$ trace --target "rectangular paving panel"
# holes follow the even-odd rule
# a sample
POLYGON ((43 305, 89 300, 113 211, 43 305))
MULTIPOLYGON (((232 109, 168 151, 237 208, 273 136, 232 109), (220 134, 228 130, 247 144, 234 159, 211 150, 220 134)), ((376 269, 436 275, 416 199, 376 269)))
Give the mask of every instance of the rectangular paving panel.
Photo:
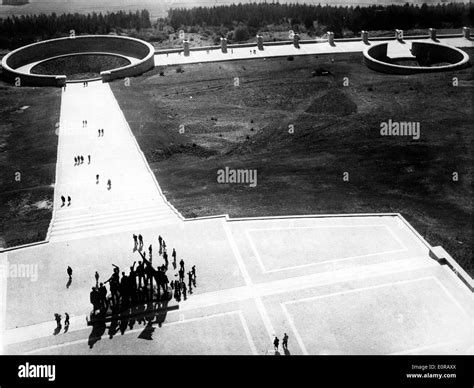
POLYGON ((394 235, 386 225, 355 225, 351 226, 292 227, 248 230, 247 237, 263 272, 271 272, 336 260, 364 257, 404 251, 406 249, 403 245, 394 235))
POLYGON ((287 302, 282 307, 289 322, 293 326, 294 334, 305 354, 387 354, 410 351, 420 354, 431 348, 453 344, 453 353, 457 344, 471 341, 472 335, 471 320, 463 308, 435 277, 424 278, 379 285, 287 302))
POLYGON ((256 353, 255 347, 242 312, 238 311, 232 311, 223 313, 168 323, 163 324, 161 328, 155 325, 150 328, 141 327, 127 332, 122 336, 119 331, 111 340, 105 332, 101 340, 95 343, 91 350, 85 341, 80 341, 42 349, 38 354, 46 355, 63 354, 61 355, 96 354, 125 355, 123 354, 144 355, 222 355, 226 354, 241 355, 251 355, 256 353))

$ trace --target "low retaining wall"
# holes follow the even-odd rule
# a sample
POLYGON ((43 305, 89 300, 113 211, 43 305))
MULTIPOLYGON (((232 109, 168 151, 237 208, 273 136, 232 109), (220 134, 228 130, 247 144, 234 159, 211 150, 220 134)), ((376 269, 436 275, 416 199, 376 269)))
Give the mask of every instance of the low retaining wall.
POLYGON ((154 49, 152 45, 146 42, 133 38, 117 36, 90 35, 55 39, 40 42, 25 46, 11 52, 4 56, 2 60, 3 75, 6 80, 19 86, 61 86, 65 84, 67 78, 63 75, 39 75, 22 72, 17 69, 28 64, 59 56, 68 55, 92 53, 114 54, 139 59, 138 63, 107 71, 102 78, 104 82, 112 79, 138 75, 154 67, 154 49))

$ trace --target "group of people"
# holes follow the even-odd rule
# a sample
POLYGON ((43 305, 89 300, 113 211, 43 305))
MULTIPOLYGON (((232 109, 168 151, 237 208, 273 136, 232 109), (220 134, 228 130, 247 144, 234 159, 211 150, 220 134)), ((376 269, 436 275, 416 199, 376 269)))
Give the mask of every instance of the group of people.
POLYGON ((103 137, 104 135, 104 129, 98 129, 98 137, 103 137))
MULTIPOLYGON (((55 329, 53 334, 56 335, 61 331, 62 327, 61 320, 62 318, 60 314, 56 313, 55 312, 54 316, 56 323, 56 329, 55 329)), ((65 315, 64 326, 64 332, 66 333, 68 331, 70 323, 70 317, 68 313, 66 311, 65 315)))
POLYGON ((82 125, 83 129, 85 127, 87 127, 87 120, 82 120, 82 125))
MULTIPOLYGON (((99 272, 95 272, 95 284, 90 293, 90 302, 93 306, 93 315, 106 312, 111 308, 129 308, 135 305, 165 298, 169 301, 173 296, 179 302, 182 296, 185 301, 188 295, 196 285, 196 267, 192 266, 191 270, 187 272, 187 285, 185 278, 186 271, 184 259, 180 260, 175 280, 169 281, 167 274, 169 267, 169 260, 165 240, 160 236, 158 237, 159 247, 158 256, 164 261, 157 265, 153 266, 153 248, 151 243, 148 248, 148 260, 147 258, 142 235, 133 235, 134 245, 133 252, 138 251, 142 259, 132 265, 127 272, 121 270, 117 265, 113 264, 113 271, 110 277, 104 282, 99 282, 100 277, 99 272), (107 284, 109 284, 109 290, 107 290, 107 284)), ((177 255, 174 247, 171 255, 173 268, 177 268, 177 255)))
MULTIPOLYGON (((64 207, 66 204, 66 199, 64 195, 61 195, 61 199, 62 203, 61 207, 64 207)), ((70 206, 71 204, 71 197, 69 196, 67 196, 67 206, 70 206)))
MULTIPOLYGON (((282 347, 284 351, 287 351, 288 349, 288 337, 287 333, 284 333, 282 341, 282 347)), ((277 351, 279 350, 279 341, 278 337, 275 336, 273 343, 276 352, 277 351)))
POLYGON ((88 85, 88 81, 84 81, 83 83, 83 87, 87 87, 88 85))
MULTIPOLYGON (((84 158, 81 154, 80 156, 75 156, 74 159, 74 166, 79 165, 84 163, 84 158)), ((91 158, 90 154, 89 156, 88 154, 88 164, 90 164, 91 158)))
MULTIPOLYGON (((109 191, 111 188, 111 179, 108 179, 107 183, 107 187, 109 191)), ((99 174, 96 174, 96 184, 99 184, 99 174)))

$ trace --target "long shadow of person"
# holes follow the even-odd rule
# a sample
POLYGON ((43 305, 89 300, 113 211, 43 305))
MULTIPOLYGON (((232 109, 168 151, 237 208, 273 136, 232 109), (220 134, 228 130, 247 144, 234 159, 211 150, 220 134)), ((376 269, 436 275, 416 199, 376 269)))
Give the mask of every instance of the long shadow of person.
POLYGON ((162 325, 166 318, 168 309, 168 305, 170 298, 171 300, 171 295, 169 295, 160 300, 157 311, 156 316, 156 322, 161 329, 162 325))
POLYGON ((91 326, 92 324, 92 331, 89 336, 88 343, 90 349, 92 349, 96 342, 100 340, 106 329, 105 317, 103 314, 99 314, 94 317, 92 317, 91 326))
POLYGON ((152 340, 153 338, 153 334, 155 330, 155 329, 153 326, 153 318, 147 318, 147 323, 145 327, 138 337, 138 338, 148 340, 152 340))
POLYGON ((72 283, 72 278, 70 278, 67 283, 66 286, 67 290, 69 288, 72 283))
POLYGON ((53 335, 57 335, 61 332, 62 326, 61 324, 58 324, 55 329, 53 333, 53 335))
POLYGON ((128 325, 128 313, 126 312, 122 312, 120 318, 120 329, 121 335, 124 335, 128 325))
POLYGON ((112 339, 117 332, 119 328, 119 306, 115 305, 114 305, 111 310, 111 320, 108 331, 109 339, 112 339))

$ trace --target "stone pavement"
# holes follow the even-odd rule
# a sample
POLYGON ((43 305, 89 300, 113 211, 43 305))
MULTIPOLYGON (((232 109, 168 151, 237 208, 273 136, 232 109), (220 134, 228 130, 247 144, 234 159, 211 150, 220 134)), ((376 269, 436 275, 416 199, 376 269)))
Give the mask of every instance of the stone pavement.
MULTIPOLYGON (((113 262, 124 269, 140 257, 132 249, 133 243, 129 232, 57 242, 9 253, 9 264, 39 263, 38 282, 25 279, 9 279, 6 316, 5 351, 10 354, 266 354, 271 348, 271 336, 287 332, 291 339, 291 354, 381 354, 402 353, 427 354, 439 352, 466 354, 474 344, 472 294, 448 269, 429 258, 429 249, 400 216, 346 216, 225 220, 220 217, 140 229, 146 244, 157 242, 158 233, 165 237, 168 247, 176 247, 178 258, 183 257, 186 266, 197 265, 197 287, 185 302, 171 302, 177 309, 168 312, 162 327, 154 323, 152 339, 144 340, 145 326, 137 323, 108 339, 107 333, 90 349, 91 328, 85 325, 90 308, 88 297, 95 269, 100 273, 102 282, 111 272, 113 262), (52 314, 65 311, 72 316, 69 332, 52 336, 55 325, 52 314), (75 268, 70 289, 65 288, 67 264, 75 268), (334 329, 327 322, 340 326, 334 329)), ((156 266, 163 262, 161 256, 153 259, 156 266)), ((167 276, 174 278, 172 269, 167 276)))

